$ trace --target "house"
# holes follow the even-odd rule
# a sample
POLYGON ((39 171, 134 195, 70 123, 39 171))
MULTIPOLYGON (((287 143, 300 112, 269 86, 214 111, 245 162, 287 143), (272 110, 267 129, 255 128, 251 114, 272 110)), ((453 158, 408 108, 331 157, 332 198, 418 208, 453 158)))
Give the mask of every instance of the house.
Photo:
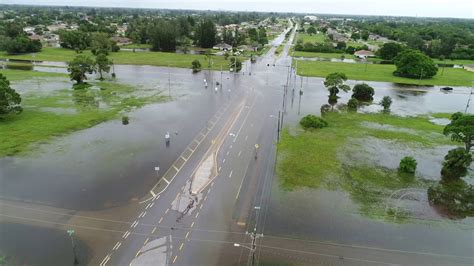
POLYGON ((214 49, 224 51, 228 51, 232 50, 232 46, 228 44, 224 43, 221 43, 216 45, 212 48, 214 49))
POLYGON ((125 45, 130 44, 132 43, 131 39, 125 37, 115 36, 110 38, 111 40, 116 42, 118 46, 119 45, 125 45))
POLYGON ((35 40, 42 41, 44 40, 44 37, 40 35, 30 35, 27 37, 31 40, 35 40))
POLYGON ((372 51, 364 50, 359 50, 354 53, 355 56, 361 59, 365 59, 369 57, 374 57, 375 55, 372 51))

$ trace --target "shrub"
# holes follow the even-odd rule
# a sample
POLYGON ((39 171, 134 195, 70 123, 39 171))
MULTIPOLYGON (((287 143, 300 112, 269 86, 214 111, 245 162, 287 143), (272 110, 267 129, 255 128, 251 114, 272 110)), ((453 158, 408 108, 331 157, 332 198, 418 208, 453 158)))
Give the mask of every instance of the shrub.
POLYGON ((353 89, 353 93, 352 97, 360 101, 371 101, 373 100, 374 90, 372 87, 365 83, 361 83, 363 84, 356 84, 353 89))
POLYGON ((347 106, 348 110, 351 111, 357 111, 358 105, 359 105, 359 101, 357 99, 353 98, 352 98, 348 101, 347 106))
POLYGON ((332 107, 332 106, 328 104, 325 104, 321 106, 320 111, 322 116, 324 116, 326 113, 331 111, 332 107))
POLYGON ((407 49, 401 52, 393 59, 397 69, 392 73, 397 76, 405 77, 410 78, 431 78, 436 75, 438 69, 431 58, 430 58, 421 52, 416 50, 407 49))
POLYGON ((399 171, 402 173, 414 174, 416 170, 417 164, 416 160, 412 157, 411 156, 407 156, 403 158, 402 158, 399 165, 399 171))
POLYGON ((306 129, 313 128, 320 128, 327 127, 328 125, 328 123, 323 119, 314 115, 311 115, 311 114, 302 118, 300 121, 301 126, 306 129))
POLYGON ((201 62, 200 64, 199 60, 195 59, 197 60, 192 61, 192 67, 193 73, 197 73, 197 72, 201 71, 201 62))
POLYGON ((379 103, 383 108, 385 112, 388 112, 390 109, 391 103, 392 105, 392 101, 391 97, 387 96, 384 96, 380 103, 379 103))

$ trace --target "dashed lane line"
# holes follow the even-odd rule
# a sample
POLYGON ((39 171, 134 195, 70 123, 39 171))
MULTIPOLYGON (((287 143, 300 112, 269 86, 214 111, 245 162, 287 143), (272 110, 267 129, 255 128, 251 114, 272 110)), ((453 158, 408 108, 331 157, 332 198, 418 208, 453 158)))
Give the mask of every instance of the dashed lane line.
POLYGON ((110 259, 110 254, 108 254, 99 265, 101 266, 105 266, 106 264, 110 259))
POLYGON ((194 225, 195 223, 194 220, 190 226, 192 228, 194 225))
POLYGON ((163 217, 161 217, 159 221, 159 224, 161 224, 163 220, 163 217))
POLYGON ((127 239, 127 238, 130 234, 131 232, 130 231, 126 231, 124 235, 123 234, 123 239, 127 239))
POLYGON ((232 169, 229 175, 229 178, 231 178, 233 171, 232 169))
POLYGON ((175 256, 172 263, 174 264, 177 259, 177 255, 175 255, 175 256))
POLYGON ((182 242, 179 248, 179 250, 183 250, 182 249, 184 245, 184 241, 183 244, 182 242))

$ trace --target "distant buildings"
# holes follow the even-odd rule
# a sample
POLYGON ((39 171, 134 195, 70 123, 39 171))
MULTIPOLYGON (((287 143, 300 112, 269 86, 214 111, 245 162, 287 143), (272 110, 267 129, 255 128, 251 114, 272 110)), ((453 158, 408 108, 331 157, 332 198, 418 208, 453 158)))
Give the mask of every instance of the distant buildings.
POLYGON ((117 45, 127 45, 132 43, 131 39, 124 37, 117 36, 109 38, 117 43, 117 45))
POLYGON ((364 50, 359 50, 354 53, 355 56, 361 59, 365 59, 369 57, 374 57, 375 55, 372 51, 364 50))
POLYGON ((213 48, 213 49, 218 50, 224 51, 228 51, 232 50, 232 46, 228 44, 224 43, 222 43, 215 45, 213 48))

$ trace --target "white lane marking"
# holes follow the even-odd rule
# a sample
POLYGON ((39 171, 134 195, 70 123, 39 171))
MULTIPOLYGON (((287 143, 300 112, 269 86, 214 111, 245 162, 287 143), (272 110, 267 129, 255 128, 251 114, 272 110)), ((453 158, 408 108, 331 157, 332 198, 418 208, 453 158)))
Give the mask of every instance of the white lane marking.
POLYGON ((204 202, 207 198, 207 194, 204 198, 204 202))
POLYGON ((195 217, 196 219, 199 215, 199 212, 198 211, 195 217))
POLYGON ((186 148, 191 151, 193 154, 194 150, 188 147, 186 148))
POLYGON ((154 227, 151 233, 152 234, 156 231, 157 227, 154 227))
POLYGON ((245 175, 243 179, 242 177, 242 180, 238 190, 238 194, 237 192, 236 197, 235 199, 237 199, 240 193, 242 186, 244 179, 245 181, 245 175))
POLYGON ((203 206, 201 203, 200 207, 200 211, 203 207, 203 206))
POLYGON ((183 244, 182 242, 179 248, 179 250, 183 250, 182 249, 184 245, 184 241, 183 244))
POLYGON ((117 250, 118 248, 121 244, 121 242, 119 241, 114 245, 113 250, 117 250))
POLYGON ((146 209, 150 208, 152 204, 153 203, 149 203, 145 208, 146 209))
POLYGON ((106 264, 110 259, 110 254, 108 254, 103 260, 100 264, 100 266, 105 266, 106 264))
POLYGON ((186 163, 187 159, 182 156, 182 155, 180 156, 186 163))
POLYGON ((145 216, 146 215, 146 211, 144 211, 137 217, 140 218, 141 218, 145 216))
POLYGON ((229 175, 229 178, 231 178, 233 171, 232 169, 229 175))
POLYGON ((150 238, 146 238, 143 244, 144 245, 146 245, 148 243, 149 239, 150 238))
POLYGON ((189 232, 187 232, 185 236, 186 240, 188 238, 189 234, 189 232))
POLYGON ((161 217, 159 221, 159 223, 160 225, 163 220, 163 217, 161 217))
POLYGON ((153 201, 150 206, 150 208, 153 207, 154 203, 153 201))
POLYGON ((135 220, 133 224, 130 226, 134 228, 138 225, 138 222, 139 224, 138 220, 135 220))
POLYGON ((232 149, 233 147, 233 145, 230 145, 229 149, 232 149))
POLYGON ((150 190, 150 194, 151 193, 153 197, 156 197, 156 194, 152 191, 154 190, 150 190))
POLYGON ((239 158, 240 156, 242 152, 243 151, 239 151, 238 156, 239 158))
POLYGON ((165 212, 166 215, 169 211, 171 209, 169 208, 168 208, 165 212))
POLYGON ((128 239, 126 238, 130 235, 130 231, 128 231, 124 234, 123 238, 126 239, 128 239))
POLYGON ((192 228, 194 226, 195 222, 193 221, 190 227, 192 228))
POLYGON ((229 151, 227 151, 226 156, 230 155, 229 154, 229 151))
POLYGON ((221 168, 220 166, 218 169, 219 173, 221 169, 221 168))
POLYGON ((167 179, 163 177, 162 179, 168 184, 170 184, 170 183, 167 179))
POLYGON ((177 255, 175 255, 175 256, 172 263, 174 264, 177 258, 177 255))
POLYGON ((180 171, 179 167, 178 169, 174 164, 173 167, 178 173, 180 171))
POLYGON ((195 139, 192 140, 199 145, 201 143, 199 142, 195 139))
POLYGON ((225 159, 226 161, 225 157, 222 162, 223 163, 225 163, 225 159))

